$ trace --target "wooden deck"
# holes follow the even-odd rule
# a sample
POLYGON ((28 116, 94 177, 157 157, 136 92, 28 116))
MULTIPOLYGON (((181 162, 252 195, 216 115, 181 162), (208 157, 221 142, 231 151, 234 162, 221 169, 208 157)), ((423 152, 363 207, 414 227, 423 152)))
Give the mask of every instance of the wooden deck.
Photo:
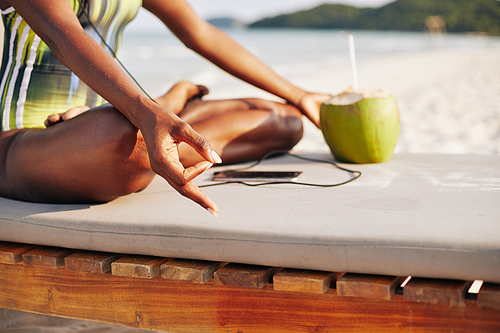
POLYGON ((468 294, 471 281, 464 281, 412 278, 404 288, 400 286, 405 277, 376 276, 337 272, 306 271, 294 269, 179 259, 101 253, 0 242, 0 307, 49 315, 134 327, 175 332, 391 332, 397 331, 500 332, 500 285, 485 283, 478 294, 468 294))

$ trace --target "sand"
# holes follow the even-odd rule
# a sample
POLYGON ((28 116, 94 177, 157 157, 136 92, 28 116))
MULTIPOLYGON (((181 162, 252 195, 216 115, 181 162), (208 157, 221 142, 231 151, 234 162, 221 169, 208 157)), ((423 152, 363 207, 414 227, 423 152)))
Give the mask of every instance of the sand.
MULTIPOLYGON (((374 89, 378 88, 388 90, 396 96, 400 108, 401 122, 401 133, 395 152, 424 153, 494 154, 500 154, 500 47, 492 47, 479 50, 439 48, 417 53, 402 53, 357 60, 360 88, 374 89)), ((308 75, 303 73, 287 78, 297 85, 307 90, 328 93, 335 95, 347 89, 353 80, 349 63, 342 67, 334 67, 312 73, 308 75)), ((211 89, 209 99, 232 98, 251 96, 277 100, 274 96, 235 81, 229 84, 211 89)), ((329 151, 320 131, 305 120, 305 131, 303 139, 295 148, 294 152, 319 151, 329 151)))

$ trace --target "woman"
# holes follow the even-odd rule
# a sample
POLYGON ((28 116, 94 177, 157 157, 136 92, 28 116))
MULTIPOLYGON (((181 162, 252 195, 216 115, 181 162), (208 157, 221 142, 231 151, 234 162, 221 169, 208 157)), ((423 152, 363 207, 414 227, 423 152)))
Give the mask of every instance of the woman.
POLYGON ((16 199, 39 202, 102 202, 143 189, 150 183, 155 174, 159 174, 181 194, 195 201, 215 216, 219 208, 191 181, 214 163, 221 163, 220 153, 225 163, 235 163, 258 158, 274 149, 290 149, 300 140, 302 133, 301 115, 305 115, 318 126, 319 105, 330 96, 307 92, 294 86, 279 76, 225 34, 197 16, 185 0, 38 0, 0 0, 6 30, 2 71, 2 131, 0 135, 0 195, 16 199), (182 82, 174 86, 167 94, 153 101, 143 93, 102 46, 87 16, 113 48, 118 47, 121 29, 136 13, 140 5, 158 17, 185 45, 232 75, 284 99, 287 104, 251 99, 220 101, 203 101, 199 98, 209 91, 204 87, 182 82), (110 103, 101 106, 100 96, 110 103), (48 128, 42 129, 44 117, 48 128), (54 84, 49 78, 58 77, 54 84))

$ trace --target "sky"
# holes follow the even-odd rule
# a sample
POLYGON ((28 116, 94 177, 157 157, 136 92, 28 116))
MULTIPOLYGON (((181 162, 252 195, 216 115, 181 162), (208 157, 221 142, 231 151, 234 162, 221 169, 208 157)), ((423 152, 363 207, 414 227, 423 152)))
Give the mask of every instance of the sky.
MULTIPOLYGON (((362 7, 378 7, 396 0, 187 0, 199 15, 205 19, 228 17, 234 18, 246 23, 250 23, 262 18, 275 16, 281 14, 289 13, 305 9, 310 9, 324 3, 339 3, 362 7)), ((131 26, 131 30, 154 29, 161 25, 155 18, 144 10, 141 10, 138 16, 131 26)))

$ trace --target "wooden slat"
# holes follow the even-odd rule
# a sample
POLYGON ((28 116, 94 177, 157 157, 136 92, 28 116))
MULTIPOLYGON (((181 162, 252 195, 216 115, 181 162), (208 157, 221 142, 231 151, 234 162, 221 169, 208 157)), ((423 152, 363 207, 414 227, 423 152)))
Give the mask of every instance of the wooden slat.
POLYGON ((347 273, 340 279, 336 283, 337 294, 341 296, 360 297, 390 300, 393 296, 397 287, 402 283, 402 277, 371 275, 347 273))
POLYGON ((312 293, 318 293, 322 294, 330 288, 331 283, 336 280, 338 273, 306 270, 289 269, 285 269, 274 275, 273 280, 274 290, 279 291, 305 292, 312 293))
POLYGON ((478 294, 478 302, 479 306, 483 307, 492 308, 500 310, 500 284, 487 283, 483 283, 483 284, 478 294))
POLYGON ((168 260, 167 258, 163 258, 148 256, 125 256, 111 263, 112 275, 123 276, 150 279, 160 274, 160 266, 168 260))
POLYGON ((87 251, 79 251, 72 254, 65 258, 65 267, 67 270, 84 272, 93 273, 98 273, 103 274, 111 271, 111 263, 116 260, 123 256, 119 254, 87 251))
POLYGON ((172 280, 200 283, 205 283, 213 279, 213 273, 227 263, 197 260, 176 259, 172 259, 161 265, 161 277, 172 280))
POLYGON ((23 254, 35 248, 37 246, 33 245, 24 244, 5 242, 0 242, 0 264, 16 264, 23 261, 22 254, 23 254))
POLYGON ((457 306, 463 304, 466 290, 471 283, 466 281, 452 280, 429 279, 417 278, 412 278, 404 288, 404 299, 410 301, 434 303, 444 304, 457 306))
POLYGON ((274 271, 273 267, 249 265, 231 263, 214 272, 214 281, 216 284, 230 286, 249 288, 259 289, 265 286, 269 281, 274 271))
POLYGON ((366 332, 500 332, 500 310, 475 306, 478 302, 465 300, 464 306, 445 306, 437 304, 404 301, 402 295, 395 295, 391 301, 338 296, 335 292, 329 291, 324 294, 281 292, 275 292, 269 284, 262 289, 230 288, 212 283, 201 284, 180 282, 158 278, 150 279, 141 279, 103 274, 93 274, 20 265, 0 265, 0 307, 50 315, 169 332, 255 332, 259 333, 366 332))
POLYGON ((37 266, 51 268, 56 269, 64 266, 64 258, 71 254, 75 252, 75 250, 63 248, 53 247, 37 247, 27 252, 22 255, 23 259, 25 265, 30 266, 37 266))

